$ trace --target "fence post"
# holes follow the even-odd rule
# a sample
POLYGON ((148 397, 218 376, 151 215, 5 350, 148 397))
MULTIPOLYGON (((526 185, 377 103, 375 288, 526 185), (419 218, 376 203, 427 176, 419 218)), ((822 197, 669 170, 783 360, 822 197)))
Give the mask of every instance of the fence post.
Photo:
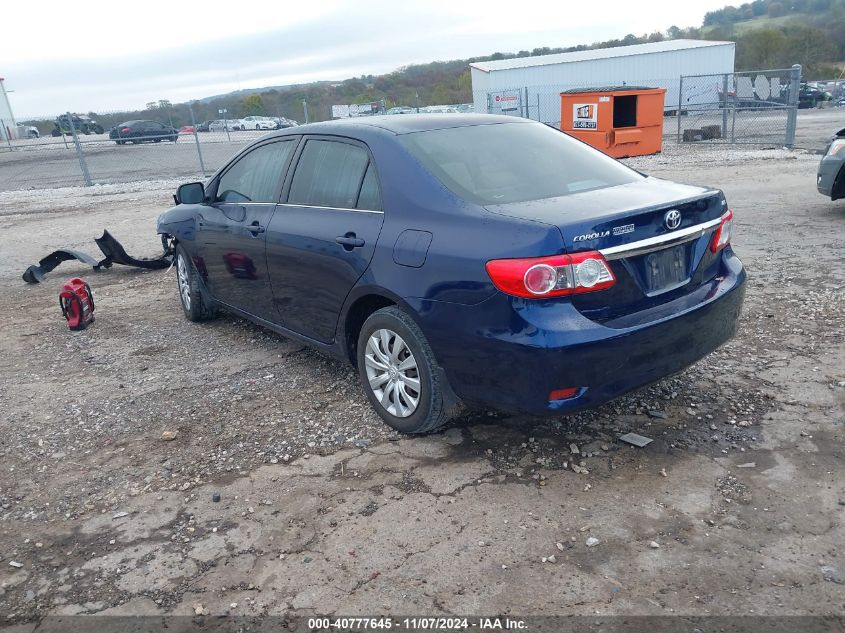
POLYGON ((84 156, 72 118, 73 118, 71 113, 67 112, 68 120, 72 135, 84 182, 85 182, 86 186, 90 186, 93 184, 85 160, 84 156))
POLYGON ((2 131, 2 136, 7 142, 10 152, 14 150, 12 146, 10 137, 11 131, 7 128, 4 120, 0 118, 0 128, 2 131))
POLYGON ((683 77, 681 74, 679 81, 679 87, 678 108, 676 113, 677 121, 677 144, 681 144, 682 133, 681 126, 681 110, 683 99, 683 77))
POLYGON ((721 130, 722 139, 727 139, 728 113, 728 93, 729 83, 728 74, 726 73, 723 77, 723 88, 722 111, 722 132, 721 130))
POLYGON ((524 87, 524 104, 525 102, 524 111, 524 118, 529 119, 530 119, 529 111, 528 92, 528 86, 524 87))
POLYGON ((788 113, 785 146, 790 149, 794 148, 797 124, 797 113, 799 98, 801 75, 802 68, 800 64, 796 64, 791 67, 790 77, 789 100, 789 108, 788 113))
POLYGON ((195 140, 198 156, 199 161, 202 173, 205 178, 207 175, 202 154, 196 126, 194 114, 191 106, 189 103, 189 111, 191 119, 191 123, 195 140))

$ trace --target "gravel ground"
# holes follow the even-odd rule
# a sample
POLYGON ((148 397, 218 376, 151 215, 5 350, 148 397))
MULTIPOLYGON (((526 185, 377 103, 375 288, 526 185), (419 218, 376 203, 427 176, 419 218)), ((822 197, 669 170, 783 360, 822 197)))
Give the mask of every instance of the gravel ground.
POLYGON ((733 341, 687 371, 592 411, 551 420, 478 411, 427 437, 405 438, 388 429, 370 409, 352 368, 230 315, 204 325, 190 324, 180 313, 173 271, 142 272, 118 267, 98 275, 68 262, 35 287, 20 281, 21 270, 61 244, 96 254, 92 238, 106 227, 135 255, 156 254, 155 217, 169 205, 174 183, 168 181, 0 194, 0 286, 8 306, 0 327, 5 352, 0 361, 0 617, 30 631, 46 616, 82 614, 393 614, 842 615, 845 562, 843 558, 845 347, 842 337, 845 205, 824 199, 814 191, 817 157, 809 153, 672 147, 661 155, 629 160, 632 166, 657 176, 724 188, 736 216, 734 245, 750 272, 749 287, 739 334, 733 341), (68 333, 54 299, 63 280, 84 273, 97 294, 97 320, 88 331, 68 333), (617 439, 632 430, 655 439, 645 450, 628 446, 617 439))

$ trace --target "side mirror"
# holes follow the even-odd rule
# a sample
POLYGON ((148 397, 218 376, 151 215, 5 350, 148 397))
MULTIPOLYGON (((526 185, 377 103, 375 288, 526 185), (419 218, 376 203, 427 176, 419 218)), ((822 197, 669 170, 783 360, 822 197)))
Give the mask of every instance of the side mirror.
POLYGON ((175 197, 177 204, 200 204, 204 201, 205 197, 204 185, 199 182, 194 182, 181 185, 178 188, 175 197))

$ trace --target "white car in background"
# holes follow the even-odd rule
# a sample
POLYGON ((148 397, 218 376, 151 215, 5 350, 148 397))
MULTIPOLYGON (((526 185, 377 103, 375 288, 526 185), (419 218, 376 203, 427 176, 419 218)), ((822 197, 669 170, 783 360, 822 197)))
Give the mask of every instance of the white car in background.
POLYGON ((245 129, 243 122, 239 119, 213 120, 209 125, 209 131, 237 131, 245 129))
POLYGON ((248 116, 240 120, 243 124, 243 129, 250 130, 274 130, 278 128, 278 126, 276 122, 268 117, 258 116, 248 116))
POLYGON ((40 137, 40 134, 36 126, 28 126, 21 123, 17 123, 17 128, 18 138, 25 138, 36 139, 40 137))

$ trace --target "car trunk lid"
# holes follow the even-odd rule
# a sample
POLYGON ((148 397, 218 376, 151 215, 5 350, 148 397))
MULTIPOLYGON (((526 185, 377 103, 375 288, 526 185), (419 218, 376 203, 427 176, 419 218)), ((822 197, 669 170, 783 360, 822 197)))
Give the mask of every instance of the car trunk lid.
POLYGON ((599 250, 607 259, 617 281, 610 289, 577 295, 572 298, 573 304, 590 317, 599 321, 609 321, 641 311, 693 291, 715 277, 718 267, 716 257, 708 248, 710 238, 727 208, 721 191, 668 182, 653 178, 646 178, 632 183, 559 197, 525 202, 487 206, 488 211, 555 225, 561 231, 567 253, 599 250))

